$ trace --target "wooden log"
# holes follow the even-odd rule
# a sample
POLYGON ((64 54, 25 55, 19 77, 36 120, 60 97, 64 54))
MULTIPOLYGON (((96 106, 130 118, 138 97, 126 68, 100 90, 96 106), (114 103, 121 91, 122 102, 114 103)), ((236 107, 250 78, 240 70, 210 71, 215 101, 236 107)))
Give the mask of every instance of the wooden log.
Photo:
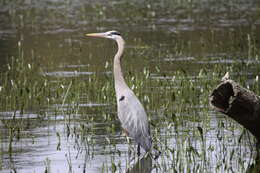
POLYGON ((221 83, 215 88, 210 96, 210 103, 213 108, 218 111, 223 113, 236 121, 250 131, 256 138, 259 144, 260 140, 260 97, 255 94, 249 90, 244 88, 234 81, 229 79, 228 72, 222 79, 221 83))

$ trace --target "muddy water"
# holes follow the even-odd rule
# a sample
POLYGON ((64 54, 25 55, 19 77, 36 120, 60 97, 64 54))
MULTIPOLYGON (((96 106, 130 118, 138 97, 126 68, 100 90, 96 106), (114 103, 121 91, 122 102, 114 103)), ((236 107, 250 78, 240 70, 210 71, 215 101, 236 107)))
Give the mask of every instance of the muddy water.
MULTIPOLYGON (((242 75, 248 78, 248 85, 259 72, 259 62, 255 55, 259 49, 260 27, 259 2, 254 0, 248 1, 199 1, 191 2, 170 0, 145 2, 135 1, 85 1, 81 0, 73 1, 36 1, 28 0, 20 2, 12 1, 0 1, 0 52, 1 72, 5 72, 12 56, 20 56, 19 48, 23 50, 23 57, 34 63, 35 59, 40 63, 43 70, 40 75, 47 76, 54 82, 61 80, 69 81, 76 78, 88 81, 92 77, 98 77, 103 80, 112 80, 112 59, 116 46, 110 40, 88 39, 84 37, 84 33, 117 30, 121 32, 127 43, 123 64, 127 74, 140 73, 145 68, 149 68, 151 75, 147 80, 168 80, 176 70, 185 71, 187 80, 192 80, 202 68, 210 69, 218 65, 222 67, 224 72, 235 64, 251 63, 250 67, 240 73, 232 73, 234 77, 242 75)), ((101 117, 105 114, 116 116, 115 103, 93 98, 89 99, 83 95, 78 106, 80 111, 73 114, 74 121, 68 122, 67 111, 74 107, 65 103, 59 103, 52 105, 42 105, 39 109, 49 116, 43 118, 33 109, 22 113, 16 111, 16 118, 27 119, 27 123, 19 138, 14 138, 11 143, 12 149, 10 154, 10 132, 4 123, 13 121, 14 110, 6 110, 1 107, 1 140, 0 166, 1 172, 42 172, 46 171, 55 172, 127 172, 136 172, 133 156, 125 139, 122 135, 117 119, 107 122, 102 121, 101 117), (94 120, 89 123, 92 116, 94 120)), ((188 105, 190 111, 178 113, 173 107, 172 112, 183 118, 184 123, 178 126, 169 122, 161 111, 160 100, 154 100, 156 107, 149 107, 148 111, 152 120, 163 119, 159 127, 159 134, 172 153, 167 153, 160 158, 157 163, 151 163, 150 159, 142 161, 142 172, 161 172, 174 171, 181 172, 218 170, 224 172, 243 172, 254 162, 250 137, 243 135, 244 142, 238 144, 237 142, 243 132, 239 126, 229 119, 212 111, 207 105, 188 105), (190 140, 183 140, 187 134, 187 129, 199 127, 206 121, 208 125, 203 141, 199 138, 198 131, 189 135, 190 140), (199 116, 204 121, 188 118, 191 112, 199 116), (188 156, 183 153, 194 153, 188 156)), ((164 89, 159 86, 150 86, 154 93, 160 93, 164 89)), ((177 83, 167 87, 178 88, 177 83)), ((99 85, 105 84, 100 81, 99 85)), ((200 87, 198 83, 195 87, 200 87)))

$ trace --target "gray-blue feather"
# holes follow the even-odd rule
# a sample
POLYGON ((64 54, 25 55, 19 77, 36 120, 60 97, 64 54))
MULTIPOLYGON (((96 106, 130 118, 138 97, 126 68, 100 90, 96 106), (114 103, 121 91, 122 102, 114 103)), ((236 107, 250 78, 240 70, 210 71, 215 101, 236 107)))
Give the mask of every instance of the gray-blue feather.
POLYGON ((126 89, 121 92, 122 96, 120 97, 119 95, 119 98, 117 102, 118 106, 118 116, 122 125, 122 126, 128 133, 130 137, 134 138, 136 142, 140 145, 148 152, 151 147, 152 143, 148 121, 146 113, 141 103, 130 89, 126 89), (121 97, 124 96, 124 100, 120 100, 121 97))

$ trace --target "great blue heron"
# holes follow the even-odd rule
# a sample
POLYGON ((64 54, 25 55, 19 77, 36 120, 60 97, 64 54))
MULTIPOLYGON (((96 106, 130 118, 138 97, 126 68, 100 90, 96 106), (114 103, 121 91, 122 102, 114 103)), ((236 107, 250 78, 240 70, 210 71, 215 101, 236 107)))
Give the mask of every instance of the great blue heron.
POLYGON ((146 113, 142 105, 131 89, 129 88, 124 79, 120 62, 121 57, 123 53, 125 43, 123 38, 122 38, 120 33, 116 31, 109 31, 102 33, 96 33, 86 34, 86 36, 108 38, 116 41, 118 46, 118 50, 114 58, 114 64, 113 71, 114 69, 115 90, 116 94, 117 104, 118 117, 121 123, 123 129, 128 136, 134 139, 138 146, 137 151, 138 156, 140 156, 140 146, 147 152, 151 150, 152 142, 148 121, 146 113))

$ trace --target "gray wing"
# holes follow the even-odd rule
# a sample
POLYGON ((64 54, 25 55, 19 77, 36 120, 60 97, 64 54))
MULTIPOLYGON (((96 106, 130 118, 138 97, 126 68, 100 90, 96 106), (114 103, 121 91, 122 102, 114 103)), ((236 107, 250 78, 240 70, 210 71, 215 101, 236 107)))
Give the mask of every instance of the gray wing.
POLYGON ((142 105, 138 99, 131 90, 126 90, 119 95, 117 99, 118 111, 118 116, 122 125, 122 126, 127 132, 130 137, 134 138, 137 143, 140 144, 147 152, 151 147, 151 140, 149 126, 147 116, 145 111, 142 105))

